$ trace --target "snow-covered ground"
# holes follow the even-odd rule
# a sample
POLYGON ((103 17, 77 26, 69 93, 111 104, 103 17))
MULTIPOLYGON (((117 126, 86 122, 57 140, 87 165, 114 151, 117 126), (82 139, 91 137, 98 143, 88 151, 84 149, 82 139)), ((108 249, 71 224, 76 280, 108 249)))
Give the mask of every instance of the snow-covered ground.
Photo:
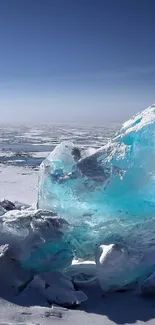
POLYGON ((8 297, 6 293, 5 294, 0 292, 0 324, 14 324, 23 325, 28 324, 43 325, 54 324, 73 325, 71 324, 80 325, 80 324, 87 325, 87 324, 92 325, 135 324, 143 325, 141 324, 154 325, 155 323, 155 315, 154 300, 146 299, 142 298, 138 293, 117 293, 104 296, 103 295, 98 287, 85 289, 88 296, 88 301, 82 305, 75 309, 68 309, 57 306, 47 306, 46 302, 42 300, 40 296, 36 297, 38 302, 35 306, 33 302, 33 297, 30 293, 24 297, 8 297))
POLYGON ((17 201, 22 202, 28 204, 32 204, 36 202, 37 196, 37 187, 38 175, 37 171, 32 170, 28 168, 22 167, 10 166, 4 165, 0 165, 0 200, 4 198, 13 201, 17 201))

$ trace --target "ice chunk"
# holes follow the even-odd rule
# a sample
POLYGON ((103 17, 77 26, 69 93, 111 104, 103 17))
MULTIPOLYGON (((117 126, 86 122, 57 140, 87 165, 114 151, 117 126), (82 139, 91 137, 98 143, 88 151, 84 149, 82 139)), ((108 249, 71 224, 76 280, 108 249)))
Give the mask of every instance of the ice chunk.
POLYGON ((88 299, 85 294, 80 291, 76 291, 72 283, 71 279, 64 275, 59 272, 44 273, 39 275, 33 276, 32 272, 24 269, 19 262, 15 257, 17 257, 16 251, 10 245, 6 244, 0 246, 0 289, 8 293, 8 291, 13 294, 19 294, 24 295, 28 293, 32 295, 33 292, 31 290, 33 289, 47 301, 53 303, 53 302, 65 306, 77 305, 88 299))
MULTIPOLYGON (((110 292, 120 290, 134 290, 138 283, 140 284, 144 283, 144 288, 146 292, 147 287, 145 279, 152 273, 155 268, 155 260, 154 262, 155 249, 150 250, 148 255, 148 251, 144 251, 136 250, 132 248, 122 244, 110 244, 108 245, 101 245, 96 247, 95 252, 95 262, 93 257, 89 260, 73 260, 71 266, 66 269, 66 274, 72 277, 72 281, 77 285, 78 289, 81 285, 83 289, 83 287, 98 282, 100 286, 104 292, 110 292)), ((148 281, 150 285, 153 285, 153 282, 148 281)))
POLYGON ((79 234, 81 232, 81 241, 85 242, 88 235, 88 242, 100 237, 102 241, 108 237, 116 234, 122 237, 128 235, 132 227, 150 228, 150 216, 154 225, 155 205, 155 135, 155 105, 153 105, 137 115, 132 119, 125 123, 118 134, 106 145, 101 148, 91 155, 77 160, 73 154, 74 144, 65 142, 57 146, 47 159, 44 160, 40 168, 39 182, 38 203, 39 208, 46 209, 53 209, 60 215, 77 227, 75 231, 79 234), (143 222, 147 219, 146 223, 143 222))
MULTIPOLYGON (((143 255, 138 252, 128 249, 120 245, 112 244, 108 245, 100 245, 96 251, 96 275, 98 279, 100 285, 103 291, 112 291, 119 290, 123 288, 134 281, 139 279, 139 268, 142 264, 143 255)), ((144 269, 142 274, 145 274, 144 269)))
POLYGON ((32 210, 28 209, 26 210, 13 210, 6 213, 0 219, 0 224, 1 234, 0 243, 1 245, 8 244, 10 245, 15 259, 26 269, 30 271, 34 274, 40 273, 52 270, 62 270, 71 264, 73 253, 71 248, 64 235, 65 231, 67 234, 68 224, 67 222, 50 211, 32 210))
POLYGON ((57 146, 47 159, 45 159, 40 168, 40 174, 38 204, 40 208, 53 208, 64 216, 70 220, 78 217, 78 220, 83 221, 83 214, 91 214, 95 217, 88 219, 103 220, 103 216, 107 219, 122 210, 124 216, 128 213, 137 216, 154 215, 155 207, 154 191, 155 189, 155 140, 154 136, 155 130, 155 106, 153 105, 124 124, 120 131, 109 143, 98 150, 93 154, 76 162, 72 153, 74 147, 72 143, 64 142, 57 146))
MULTIPOLYGON (((52 209, 65 218, 72 226, 70 229, 70 245, 74 253, 75 257, 85 259, 94 253, 95 245, 106 244, 122 244, 128 247, 135 248, 137 252, 144 251, 147 256, 155 248, 155 233, 154 229, 155 223, 155 105, 153 105, 137 115, 125 123, 115 137, 104 146, 87 156, 82 153, 71 143, 65 142, 58 145, 50 155, 43 162, 40 167, 39 180, 38 207, 44 209, 52 209)), ((152 266, 155 265, 154 260, 152 260, 152 266)), ((138 271, 140 276, 141 270, 138 271)))

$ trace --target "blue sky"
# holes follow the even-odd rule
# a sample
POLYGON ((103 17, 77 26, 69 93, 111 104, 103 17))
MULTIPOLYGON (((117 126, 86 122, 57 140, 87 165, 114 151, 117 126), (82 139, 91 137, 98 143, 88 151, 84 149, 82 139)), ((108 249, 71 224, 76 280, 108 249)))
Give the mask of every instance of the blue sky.
POLYGON ((155 100, 155 0, 6 0, 0 2, 0 106, 1 122, 16 122, 82 123, 101 124, 122 121, 138 111, 148 106, 155 100))

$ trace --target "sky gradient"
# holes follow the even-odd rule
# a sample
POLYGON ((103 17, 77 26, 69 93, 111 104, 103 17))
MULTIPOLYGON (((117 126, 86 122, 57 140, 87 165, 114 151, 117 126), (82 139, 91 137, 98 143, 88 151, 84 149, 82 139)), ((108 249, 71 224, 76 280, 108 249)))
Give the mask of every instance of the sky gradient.
POLYGON ((1 117, 0 122, 64 123, 79 123, 100 124, 123 121, 133 114, 155 102, 155 0, 6 0, 0 2, 0 111, 1 117))

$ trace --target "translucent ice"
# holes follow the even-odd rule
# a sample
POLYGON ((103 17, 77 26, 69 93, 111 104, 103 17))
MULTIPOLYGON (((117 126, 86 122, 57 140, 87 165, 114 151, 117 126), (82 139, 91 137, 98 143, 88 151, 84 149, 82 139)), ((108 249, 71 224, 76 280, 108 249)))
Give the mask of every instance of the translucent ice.
POLYGON ((155 240, 155 233, 154 229, 155 223, 155 105, 153 105, 137 115, 130 120, 124 123, 119 133, 110 141, 91 155, 85 157, 84 153, 79 153, 78 149, 71 143, 64 142, 57 146, 47 159, 44 160, 40 168, 38 202, 38 206, 43 209, 54 210, 71 224, 70 233, 70 243, 76 257, 86 258, 93 253, 96 244, 122 243, 138 250, 142 250, 148 252, 154 250, 155 240))
POLYGON ((65 239, 63 233, 67 231, 68 225, 66 221, 51 212, 31 209, 27 209, 23 210, 13 210, 6 213, 0 218, 0 230, 1 234, 0 241, 0 245, 9 244, 13 253, 13 258, 17 260, 24 268, 32 272, 32 274, 36 274, 44 272, 57 270, 57 271, 61 270, 70 265, 73 257, 72 251, 65 239))

